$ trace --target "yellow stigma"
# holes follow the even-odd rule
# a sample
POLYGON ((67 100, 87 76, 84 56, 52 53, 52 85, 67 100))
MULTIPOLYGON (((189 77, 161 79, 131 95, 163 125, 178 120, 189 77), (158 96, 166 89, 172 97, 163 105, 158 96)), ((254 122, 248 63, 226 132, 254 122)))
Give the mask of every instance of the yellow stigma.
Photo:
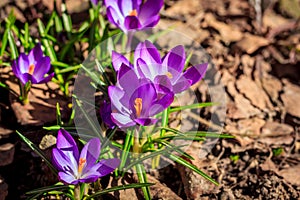
POLYGON ((28 72, 31 76, 34 72, 35 66, 34 64, 30 64, 28 71, 28 72))
POLYGON ((82 158, 79 159, 78 173, 81 173, 86 162, 86 159, 82 158))
POLYGON ((136 98, 134 102, 134 106, 136 110, 136 116, 139 117, 140 117, 142 109, 142 99, 140 98, 136 98))
POLYGON ((130 11, 128 15, 131 16, 137 16, 138 14, 136 9, 135 9, 131 11, 130 11))
POLYGON ((173 78, 173 75, 169 72, 168 73, 167 71, 166 76, 171 79, 173 78))

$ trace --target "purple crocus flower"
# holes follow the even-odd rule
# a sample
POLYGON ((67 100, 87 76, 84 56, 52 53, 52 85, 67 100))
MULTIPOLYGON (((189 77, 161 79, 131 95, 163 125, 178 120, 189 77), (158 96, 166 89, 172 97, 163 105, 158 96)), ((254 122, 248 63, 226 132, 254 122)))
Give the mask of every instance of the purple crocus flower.
POLYGON ((54 75, 54 73, 52 73, 46 77, 44 76, 49 72, 50 68, 50 59, 48 56, 44 56, 40 44, 37 44, 29 53, 28 55, 21 53, 17 60, 15 60, 12 64, 12 69, 16 77, 20 79, 24 86, 30 80, 32 84, 36 84, 45 83, 50 81, 54 75))
POLYGON ((152 27, 156 25, 160 19, 159 12, 163 5, 163 0, 147 0, 143 5, 141 0, 104 0, 104 4, 107 8, 107 16, 109 21, 118 27, 123 31, 127 33, 132 30, 142 30, 148 27, 152 27))
POLYGON ((100 115, 102 120, 106 125, 108 128, 112 128, 116 125, 111 119, 111 114, 112 112, 111 107, 111 103, 105 100, 101 103, 100 108, 100 115))
POLYGON ((112 106, 112 110, 111 119, 117 126, 121 128, 125 128, 130 127, 136 125, 141 125, 146 126, 154 124, 158 120, 152 117, 164 110, 172 103, 174 99, 174 95, 168 88, 163 85, 159 85, 161 83, 156 83, 161 87, 164 92, 160 94, 157 92, 155 84, 146 78, 138 78, 136 74, 133 69, 123 63, 118 73, 118 81, 116 86, 109 86, 108 91, 112 106))
POLYGON ((112 172, 120 163, 119 159, 111 159, 101 160, 100 162, 96 163, 99 157, 101 149, 100 144, 100 139, 96 138, 91 139, 83 148, 80 154, 77 145, 71 135, 66 131, 61 128, 58 132, 57 141, 57 146, 53 149, 52 153, 52 157, 53 163, 59 171, 58 175, 60 180, 65 183, 75 185, 81 182, 86 183, 95 182, 99 178, 104 176, 112 172))
MULTIPOLYGON (((170 81, 172 90, 175 93, 179 93, 187 89, 192 85, 199 81, 204 75, 207 69, 208 64, 206 63, 193 66, 189 68, 183 72, 185 64, 186 58, 184 48, 182 45, 179 45, 170 50, 162 59, 157 49, 151 42, 146 40, 145 42, 141 42, 137 47, 134 53, 134 65, 129 64, 130 67, 133 68, 139 78, 147 78, 154 82, 166 82, 166 75, 170 81)), ((118 71, 122 63, 129 63, 126 57, 116 52, 113 52, 112 57, 113 66, 117 72, 118 71)))
POLYGON ((97 5, 99 1, 100 0, 91 0, 91 2, 95 5, 97 5))

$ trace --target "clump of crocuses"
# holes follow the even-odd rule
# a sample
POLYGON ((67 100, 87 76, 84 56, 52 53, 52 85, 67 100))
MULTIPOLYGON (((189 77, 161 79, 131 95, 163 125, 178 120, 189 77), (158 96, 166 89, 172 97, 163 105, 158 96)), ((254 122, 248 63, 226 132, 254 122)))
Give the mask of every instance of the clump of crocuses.
POLYGON ((128 33, 129 31, 142 30, 149 27, 154 27, 158 22, 160 18, 159 12, 163 5, 163 0, 148 0, 144 3, 142 3, 142 0, 130 0, 132 1, 124 0, 104 0, 104 4, 107 8, 107 17, 110 22, 119 28, 125 33, 128 33))
POLYGON ((131 64, 129 60, 124 56, 116 52, 112 52, 112 63, 117 75, 117 82, 115 86, 110 86, 108 90, 111 103, 111 119, 119 128, 125 128, 137 125, 147 126, 154 124, 157 120, 153 117, 170 106, 174 99, 174 95, 188 89, 192 85, 199 81, 204 75, 207 69, 207 63, 197 65, 190 67, 184 71, 186 59, 184 48, 180 45, 172 48, 162 59, 156 47, 150 42, 150 41, 140 42, 134 53, 134 64, 131 64))
POLYGON ((53 78, 54 74, 55 73, 52 73, 47 76, 44 76, 49 72, 51 65, 50 57, 44 55, 40 44, 37 44, 29 53, 27 56, 25 53, 21 53, 17 59, 13 61, 12 65, 12 69, 16 77, 20 80, 21 84, 21 99, 25 104, 29 102, 28 99, 28 94, 32 84, 39 84, 48 82, 53 78))
POLYGON ((66 131, 61 128, 58 132, 56 148, 53 149, 52 153, 52 157, 53 163, 59 171, 58 176, 61 181, 67 184, 71 184, 75 185, 79 183, 88 183, 95 182, 99 178, 104 176, 112 172, 116 168, 117 168, 120 162, 119 159, 104 159, 97 162, 99 158, 101 150, 101 146, 99 138, 94 138, 87 142, 80 153, 78 147, 72 136, 66 131))

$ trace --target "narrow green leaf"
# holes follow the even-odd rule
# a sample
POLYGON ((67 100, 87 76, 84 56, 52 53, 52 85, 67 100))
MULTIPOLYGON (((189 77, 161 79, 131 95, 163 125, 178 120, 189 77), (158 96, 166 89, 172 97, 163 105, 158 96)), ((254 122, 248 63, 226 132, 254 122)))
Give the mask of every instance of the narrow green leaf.
MULTIPOLYGON (((129 131, 126 135, 126 136, 123 147, 122 151, 121 160, 119 167, 119 171, 122 171, 127 161, 128 156, 132 146, 133 134, 134 134, 133 131, 135 130, 127 130, 129 131)), ((124 174, 125 172, 123 171, 122 173, 124 174)))
POLYGON ((21 132, 16 131, 16 132, 25 143, 36 153, 44 160, 53 173, 57 175, 58 174, 58 170, 52 165, 52 163, 38 147, 27 138, 20 133, 21 132))
POLYGON ((52 185, 54 186, 49 186, 36 189, 32 190, 28 192, 25 193, 29 195, 30 194, 42 193, 49 192, 55 190, 64 190, 69 189, 73 186, 69 185, 52 185))
POLYGON ((185 160, 184 159, 173 154, 169 154, 168 157, 174 161, 186 167, 187 167, 203 177, 204 178, 208 180, 214 184, 218 186, 220 184, 217 182, 205 173, 203 172, 194 165, 185 160))
POLYGON ((14 40, 12 33, 12 31, 9 31, 8 34, 8 40, 11 51, 11 59, 13 60, 17 59, 18 55, 18 52, 17 47, 14 40))
POLYGON ((57 125, 61 126, 62 124, 61 114, 60 110, 60 106, 58 102, 57 101, 56 108, 56 113, 57 125))
MULTIPOLYGON (((138 165, 135 165, 138 178, 140 183, 147 183, 147 177, 144 167, 144 165, 140 164, 136 164, 138 165)), ((150 190, 149 186, 144 186, 146 187, 142 187, 143 195, 144 193, 144 198, 147 200, 151 200, 151 197, 150 190)))
MULTIPOLYGON (((8 38, 9 29, 6 29, 3 35, 2 39, 2 43, 0 55, 2 57, 4 53, 7 46, 8 38)), ((2 58, 1 60, 1 64, 3 62, 2 58)))
POLYGON ((95 193, 87 197, 86 196, 86 200, 95 198, 96 197, 100 196, 104 194, 108 194, 107 193, 116 191, 129 189, 134 188, 148 187, 155 184, 151 183, 135 183, 133 184, 123 185, 110 188, 106 189, 103 190, 95 193))
POLYGON ((198 103, 190 105, 182 106, 177 107, 173 108, 170 109, 170 113, 179 111, 189 109, 194 109, 206 107, 211 106, 218 105, 218 103, 208 102, 204 102, 206 103, 198 103))

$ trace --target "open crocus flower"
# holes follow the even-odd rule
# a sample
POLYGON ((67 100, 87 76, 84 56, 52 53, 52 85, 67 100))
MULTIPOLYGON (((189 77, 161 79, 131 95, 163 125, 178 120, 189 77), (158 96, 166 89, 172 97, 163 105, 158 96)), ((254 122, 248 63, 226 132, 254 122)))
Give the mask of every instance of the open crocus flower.
MULTIPOLYGON (((199 81, 204 75, 207 69, 208 64, 206 63, 193 66, 189 68, 183 72, 185 64, 186 58, 184 48, 181 44, 172 49, 161 59, 160 55, 156 47, 149 41, 145 41, 140 43, 137 47, 134 53, 134 65, 128 65, 133 68, 139 78, 147 78, 156 83, 157 81, 161 82, 165 81, 165 76, 167 76, 171 83, 172 91, 175 93, 179 93, 187 89, 192 85, 199 81)), ((112 58, 113 65, 116 71, 118 71, 122 63, 128 63, 129 61, 122 55, 113 51, 112 58)))
POLYGON ((77 145, 71 135, 65 130, 61 129, 58 133, 57 140, 57 146, 53 149, 52 153, 52 157, 53 163, 59 171, 58 175, 60 180, 65 183, 75 185, 81 182, 86 183, 95 182, 99 178, 104 176, 112 172, 116 168, 117 168, 120 162, 119 159, 111 159, 101 160, 100 162, 96 163, 99 157, 101 149, 100 144, 100 139, 96 138, 91 139, 83 148, 80 154, 77 145))
POLYGON ((163 5, 163 0, 147 0, 143 5, 141 0, 104 0, 104 4, 107 8, 107 16, 109 21, 118 27, 124 32, 127 33, 132 30, 142 30, 148 27, 152 27, 156 25, 160 19, 159 12, 163 5))
POLYGON ((133 69, 124 64, 122 64, 118 73, 118 81, 116 86, 109 86, 108 91, 112 106, 112 110, 111 119, 117 126, 121 128, 125 128, 137 125, 141 125, 146 126, 154 124, 158 120, 152 117, 164 110, 173 102, 174 98, 174 94, 164 85, 160 85, 160 86, 164 92, 158 95, 155 84, 148 79, 144 78, 138 78, 136 74, 133 69))
POLYGON ((50 59, 48 56, 44 56, 40 44, 37 44, 29 53, 28 55, 21 53, 17 60, 15 60, 12 64, 12 69, 16 77, 19 78, 23 85, 30 81, 32 85, 33 84, 36 84, 45 83, 50 81, 54 75, 54 73, 52 73, 46 77, 44 76, 49 72, 50 68, 50 59))

